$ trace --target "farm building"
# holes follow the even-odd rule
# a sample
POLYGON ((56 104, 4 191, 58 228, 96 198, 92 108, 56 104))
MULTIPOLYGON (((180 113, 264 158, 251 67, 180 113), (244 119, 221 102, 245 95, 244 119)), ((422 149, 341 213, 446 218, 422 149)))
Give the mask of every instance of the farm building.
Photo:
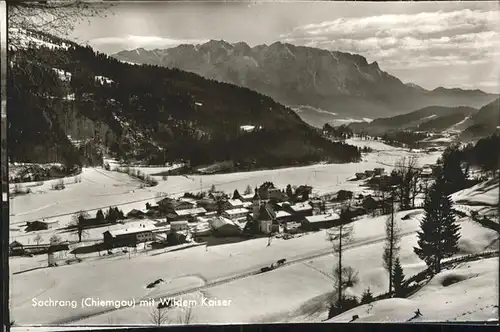
POLYGON ((143 242, 154 241, 154 235, 153 230, 157 228, 153 226, 145 226, 143 227, 138 227, 130 228, 115 230, 109 230, 103 233, 104 242, 107 243, 123 244, 123 245, 143 242))
POLYGON ((182 221, 172 221, 170 224, 170 228, 172 232, 175 232, 187 230, 189 228, 187 219, 182 221))
POLYGON ((43 230, 54 229, 58 227, 59 223, 57 220, 52 220, 50 221, 39 221, 27 222, 27 226, 25 231, 29 232, 32 231, 38 231, 43 230))
POLYGON ((23 244, 17 241, 14 241, 9 244, 9 255, 13 256, 26 254, 31 253, 44 253, 48 251, 51 246, 54 249, 58 249, 54 251, 68 250, 68 243, 63 243, 55 245, 45 244, 23 244))
POLYGON ((236 209, 227 210, 223 212, 223 216, 229 219, 233 220, 237 220, 245 217, 249 214, 249 210, 245 208, 234 208, 236 209))
POLYGON ((9 244, 9 254, 12 255, 22 255, 24 252, 24 245, 21 243, 17 241, 14 241, 9 244))
POLYGON ((305 217, 301 224, 302 228, 308 230, 316 230, 324 228, 329 228, 334 226, 340 220, 340 216, 335 213, 327 213, 329 214, 324 214, 305 217))

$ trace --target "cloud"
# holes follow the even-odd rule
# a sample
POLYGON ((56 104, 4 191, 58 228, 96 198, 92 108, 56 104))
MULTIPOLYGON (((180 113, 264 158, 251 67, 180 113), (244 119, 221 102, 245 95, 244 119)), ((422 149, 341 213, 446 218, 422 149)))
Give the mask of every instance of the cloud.
MULTIPOLYGON (((437 77, 433 77, 434 82, 414 82, 421 85, 428 86, 438 84, 440 70, 444 72, 454 66, 469 66, 472 73, 474 66, 490 66, 491 70, 496 69, 500 55, 500 11, 494 10, 489 11, 465 9, 445 12, 425 12, 413 14, 385 15, 339 19, 300 26, 287 33, 280 36, 282 41, 300 45, 361 54, 371 61, 377 61, 383 69, 391 72, 405 69, 406 77, 399 77, 407 81, 412 79, 411 69, 433 68, 437 77)), ((498 91, 500 86, 493 87, 495 80, 490 80, 483 83, 477 81, 478 85, 491 87, 498 91)), ((473 74, 463 80, 463 86, 473 84, 470 80, 473 74)))
POLYGON ((203 39, 173 39, 154 36, 143 36, 130 35, 123 37, 105 37, 93 39, 89 41, 89 45, 105 49, 115 49, 130 50, 140 48, 151 50, 154 49, 162 49, 174 47, 183 44, 202 44, 208 41, 203 39))

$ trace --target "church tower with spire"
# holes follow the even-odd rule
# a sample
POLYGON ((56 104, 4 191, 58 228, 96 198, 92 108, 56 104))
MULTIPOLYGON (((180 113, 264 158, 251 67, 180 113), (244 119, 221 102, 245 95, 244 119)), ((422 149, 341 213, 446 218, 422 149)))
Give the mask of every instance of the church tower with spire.
POLYGON ((260 212, 261 203, 261 199, 259 193, 258 188, 255 188, 255 194, 252 200, 253 215, 253 219, 256 220, 257 220, 260 212))

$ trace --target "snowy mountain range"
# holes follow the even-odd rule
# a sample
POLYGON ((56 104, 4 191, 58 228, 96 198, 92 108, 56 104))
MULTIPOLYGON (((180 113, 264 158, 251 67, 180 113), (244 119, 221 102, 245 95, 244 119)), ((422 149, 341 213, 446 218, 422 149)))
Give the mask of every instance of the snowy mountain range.
POLYGON ((270 45, 260 45, 252 47, 243 42, 231 43, 221 40, 211 40, 203 45, 181 45, 174 48, 149 50, 142 48, 117 53, 111 56, 122 61, 175 68, 196 73, 204 77, 245 87, 267 95, 288 106, 305 105, 313 108, 298 113, 305 121, 317 126, 336 118, 348 116, 352 118, 369 118, 386 117, 406 113, 429 106, 440 106, 449 107, 466 106, 478 108, 494 100, 497 96, 478 90, 446 89, 441 87, 430 91, 411 83, 405 83, 381 69, 377 62, 370 63, 361 55, 332 51, 277 42, 270 45))

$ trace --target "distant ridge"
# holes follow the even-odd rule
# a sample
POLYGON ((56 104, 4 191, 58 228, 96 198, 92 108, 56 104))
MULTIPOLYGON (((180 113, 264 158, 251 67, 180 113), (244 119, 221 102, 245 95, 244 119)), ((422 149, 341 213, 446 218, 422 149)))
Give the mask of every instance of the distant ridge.
POLYGON ((120 52, 111 56, 120 60, 186 70, 217 81, 226 82, 249 88, 269 96, 286 105, 306 105, 315 108, 300 112, 300 116, 308 123, 318 126, 333 119, 329 114, 319 114, 313 110, 320 109, 344 118, 366 118, 388 117, 409 112, 431 106, 455 107, 462 106, 478 108, 496 99, 498 95, 489 94, 479 90, 469 90, 438 88, 430 91, 411 83, 404 83, 394 76, 382 70, 376 62, 369 63, 362 55, 301 46, 278 42, 251 47, 244 42, 232 43, 221 40, 212 40, 200 45, 181 45, 175 48, 150 50, 140 49, 120 52))

